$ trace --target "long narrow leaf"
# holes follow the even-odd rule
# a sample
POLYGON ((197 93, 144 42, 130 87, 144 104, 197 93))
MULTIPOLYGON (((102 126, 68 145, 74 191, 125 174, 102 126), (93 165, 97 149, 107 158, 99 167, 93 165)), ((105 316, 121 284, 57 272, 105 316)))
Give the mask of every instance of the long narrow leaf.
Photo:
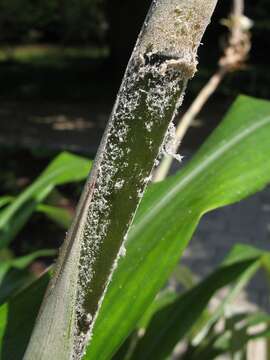
MULTIPOLYGON (((109 359, 135 327, 142 315, 152 302, 159 289, 163 286, 172 270, 178 262, 182 252, 190 239, 200 217, 210 209, 238 201, 266 186, 270 180, 270 103, 247 97, 240 97, 236 102, 221 124, 204 145, 193 160, 174 177, 162 183, 154 185, 149 189, 144 198, 130 232, 127 244, 127 254, 120 261, 107 292, 94 329, 92 342, 87 354, 86 359, 109 359)), ((9 333, 16 333, 15 339, 20 335, 9 322, 9 333)), ((8 348, 3 347, 3 352, 8 354, 8 348)), ((27 343, 20 342, 24 350, 27 343)), ((14 312, 16 307, 14 302, 14 312)), ((18 351, 23 351, 18 347, 18 351)))
POLYGON ((210 210, 239 201, 265 187, 270 181, 270 102, 240 96, 225 118, 221 125, 217 128, 190 163, 177 175, 160 184, 154 185, 146 195, 138 213, 129 235, 127 247, 127 256, 121 260, 110 285, 94 330, 92 342, 87 354, 87 359, 108 359, 116 350, 124 339, 135 327, 141 315, 147 308, 160 288, 164 285, 168 277, 177 263, 189 241, 201 216, 210 210))
MULTIPOLYGON (((65 229, 68 229, 72 221, 72 217, 71 212, 67 210, 64 208, 46 204, 42 203, 41 203, 37 205, 35 209, 36 211, 45 215, 50 219, 65 229)), ((16 199, 17 198, 11 196, 7 196, 5 197, 1 197, 0 200, 0 208, 6 205, 13 203, 16 199)))
POLYGON ((177 343, 183 339, 183 337, 188 335, 192 327, 203 313, 211 299, 217 290, 233 282, 242 283, 247 283, 253 275, 257 272, 261 265, 261 260, 262 254, 256 249, 249 251, 249 258, 247 258, 244 247, 240 247, 243 251, 243 257, 240 255, 236 261, 232 261, 229 254, 228 260, 217 270, 199 284, 179 297, 179 298, 156 314, 150 324, 145 334, 139 343, 131 359, 133 360, 145 357, 149 359, 158 359, 156 360, 166 359, 172 352, 177 343))
POLYGON ((144 191, 156 159, 162 149, 167 148, 167 142, 172 137, 173 127, 171 122, 181 102, 188 79, 193 76, 196 68, 196 52, 216 4, 217 0, 205 0, 202 4, 201 0, 154 0, 152 6, 131 58, 110 119, 98 152, 93 170, 81 198, 74 221, 61 252, 55 275, 48 289, 25 355, 25 360, 54 358, 69 359, 80 359, 91 335, 92 329, 109 282, 119 259, 125 253, 124 240, 144 191))
POLYGON ((9 297, 24 288, 36 279, 34 275, 27 270, 27 267, 35 260, 40 257, 50 257, 56 254, 56 251, 52 249, 43 249, 21 257, 9 259, 10 260, 1 261, 0 266, 0 304, 2 304, 9 299, 9 297))
MULTIPOLYGON (((90 168, 90 162, 86 159, 69 153, 63 152, 54 159, 48 166, 41 175, 8 206, 5 207, 0 213, 0 249, 5 247, 10 243, 25 224, 37 206, 39 204, 44 200, 55 186, 64 184, 70 182, 80 181, 86 178, 90 168)), ((5 198, 6 202, 11 198, 5 198)))
POLYGON ((13 299, 10 299, 9 302, 0 307, 0 360, 21 360, 25 351, 26 346, 30 338, 31 332, 46 288, 49 280, 49 273, 47 273, 25 290, 13 299))

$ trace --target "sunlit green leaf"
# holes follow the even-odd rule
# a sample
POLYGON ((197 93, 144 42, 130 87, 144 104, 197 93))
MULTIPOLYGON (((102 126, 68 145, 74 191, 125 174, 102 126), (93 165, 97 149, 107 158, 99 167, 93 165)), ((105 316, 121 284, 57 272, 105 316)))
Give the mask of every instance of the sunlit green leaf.
POLYGON ((36 277, 27 268, 32 262, 38 258, 43 257, 50 257, 56 255, 56 251, 52 249, 43 249, 21 257, 8 259, 0 262, 0 304, 8 300, 9 297, 23 288, 30 284, 36 277))
POLYGON ((91 359, 108 359, 116 350, 127 336, 134 329, 142 314, 153 300, 157 292, 164 284, 177 263, 189 241, 202 215, 207 212, 216 208, 236 202, 264 188, 270 181, 270 106, 269 102, 242 96, 235 103, 221 124, 214 132, 191 161, 175 176, 160 184, 154 185, 147 193, 137 215, 129 235, 126 257, 122 259, 109 287, 94 330, 94 334, 86 358, 91 359))
MULTIPOLYGON (((61 185, 66 183, 84 180, 89 173, 90 165, 90 161, 86 159, 69 153, 63 152, 52 161, 40 176, 13 201, 0 212, 0 248, 6 247, 10 243, 25 224, 37 206, 39 204, 45 199, 55 186, 61 185)), ((4 200, 8 201, 10 199, 6 198, 4 200)))
POLYGON ((260 267, 262 254, 257 249, 253 249, 248 247, 248 251, 245 251, 245 246, 239 246, 232 252, 232 256, 229 255, 225 262, 217 270, 196 286, 178 297, 175 301, 165 307, 156 313, 147 329, 146 333, 138 344, 132 358, 133 360, 138 359, 144 356, 150 359, 164 359, 171 354, 176 345, 183 337, 188 335, 192 327, 203 313, 210 300, 215 294, 217 290, 234 282, 239 286, 247 283, 260 267), (236 251, 238 254, 237 258, 235 255, 236 251), (241 248, 243 257, 241 257, 241 248))
MULTIPOLYGON (((126 256, 122 258, 110 285, 94 329, 93 337, 85 359, 109 359, 135 328, 142 315, 150 305, 157 293, 166 282, 188 243, 202 215, 207 212, 221 206, 236 202, 264 188, 270 182, 270 106, 269 102, 244 97, 240 97, 222 123, 214 132, 193 159, 175 176, 162 183, 151 186, 142 202, 133 225, 130 231, 126 256)), ((9 333, 14 332, 10 323, 9 333)), ((5 311, 1 306, 0 313, 5 311)), ((245 263, 250 261, 247 256, 245 263)), ((229 263, 225 266, 235 266, 229 263)), ((236 254, 234 261, 239 258, 236 254)), ((20 344, 26 345, 20 340, 20 344)), ((17 331, 16 336, 20 336, 17 331)))

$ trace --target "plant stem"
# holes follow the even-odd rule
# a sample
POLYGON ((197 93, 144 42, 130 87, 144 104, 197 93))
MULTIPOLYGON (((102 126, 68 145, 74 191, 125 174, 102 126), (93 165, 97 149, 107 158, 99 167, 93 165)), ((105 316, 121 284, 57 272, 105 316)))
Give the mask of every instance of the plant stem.
MULTIPOLYGON (((242 27, 241 22, 244 11, 244 0, 233 0, 233 11, 230 17, 230 34, 228 42, 228 45, 219 61, 219 67, 216 73, 211 77, 207 83, 202 89, 180 121, 176 131, 176 137, 174 145, 173 153, 177 152, 180 144, 189 128, 206 103, 213 94, 215 92, 226 75, 230 72, 239 70, 243 65, 246 59, 250 49, 250 40, 248 31, 242 27)), ((153 181, 158 182, 163 180, 167 177, 173 161, 173 157, 167 154, 165 154, 158 168, 155 173, 153 181)))
POLYGON ((41 359, 80 359, 91 335, 92 329, 109 282, 120 256, 125 254, 124 243, 129 228, 148 181, 156 159, 164 144, 164 139, 175 113, 181 102, 188 79, 192 77, 196 69, 196 53, 203 34, 216 4, 216 0, 155 0, 151 8, 127 68, 115 105, 96 158, 93 169, 85 187, 73 224, 62 249, 54 277, 48 289, 41 309, 24 360, 41 359))
MULTIPOLYGON (((223 79, 226 73, 223 68, 220 68, 210 79, 200 92, 188 110, 183 116, 176 130, 176 139, 175 152, 177 152, 178 148, 186 133, 189 128, 194 120, 210 97, 216 90, 223 79)), ((169 155, 165 154, 155 174, 154 179, 155 182, 159 182, 163 180, 167 177, 173 161, 173 157, 169 155)))
POLYGON ((243 15, 244 13, 244 0, 234 0, 233 3, 233 8, 232 15, 234 19, 234 26, 232 26, 231 33, 232 33, 231 40, 232 42, 236 43, 238 42, 241 35, 242 29, 241 31, 241 26, 239 26, 239 21, 243 15))

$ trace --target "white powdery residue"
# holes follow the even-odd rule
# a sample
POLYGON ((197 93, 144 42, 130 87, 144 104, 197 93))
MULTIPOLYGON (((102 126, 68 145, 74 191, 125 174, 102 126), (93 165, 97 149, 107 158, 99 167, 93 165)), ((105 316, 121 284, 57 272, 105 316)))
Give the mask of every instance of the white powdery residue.
POLYGON ((176 135, 175 127, 173 123, 174 122, 171 122, 168 128, 168 130, 164 140, 163 144, 161 148, 161 152, 173 157, 175 159, 180 162, 182 161, 182 157, 180 154, 176 154, 176 150, 178 146, 176 135))
POLYGON ((156 113, 158 117, 162 120, 164 117, 164 112, 166 105, 165 103, 162 103, 162 99, 164 99, 165 98, 166 90, 163 86, 161 91, 159 88, 154 88, 150 91, 149 92, 147 98, 147 104, 148 108, 151 112, 156 113))
POLYGON ((85 295, 88 289, 94 274, 93 268, 97 254, 99 249, 100 243, 106 235, 109 222, 107 219, 106 214, 109 209, 104 193, 102 194, 93 194, 97 197, 92 203, 89 209, 87 224, 83 232, 83 238, 82 242, 79 272, 79 281, 77 295, 77 304, 76 308, 77 324, 77 328, 75 334, 75 339, 74 360, 77 360, 83 351, 90 336, 90 327, 92 319, 89 317, 87 312, 84 307, 85 295), (83 324, 83 329, 81 332, 80 328, 83 324), (102 212, 103 217, 99 216, 102 212))
MULTIPOLYGON (((143 89, 140 88, 139 91, 140 92, 144 94, 147 94, 147 91, 143 89)), ((139 118, 141 118, 140 116, 139 118)))
POLYGON ((118 190, 122 188, 125 182, 123 179, 122 180, 118 180, 115 184, 115 189, 118 190))
POLYGON ((152 128, 154 124, 154 122, 152 121, 146 121, 145 123, 145 127, 148 132, 151 132, 152 128))
MULTIPOLYGON (((129 130, 128 123, 132 120, 139 120, 136 113, 141 100, 145 101, 147 117, 144 123, 145 128, 150 132, 154 129, 155 124, 164 120, 165 115, 170 114, 172 105, 175 101, 175 96, 181 93, 183 86, 182 71, 171 63, 164 66, 164 63, 145 64, 143 56, 143 60, 140 64, 136 62, 132 65, 121 89, 116 108, 111 120, 111 125, 108 131, 107 140, 101 161, 95 179, 93 195, 88 210, 86 224, 81 235, 82 239, 77 297, 76 320, 77 326, 75 334, 75 347, 73 360, 79 359, 91 334, 92 325, 98 311, 93 314, 93 319, 88 316, 88 312, 85 308, 85 296, 89 291, 94 274, 95 264, 98 257, 100 248, 107 235, 110 224, 110 205, 108 199, 113 191, 120 190, 124 185, 124 179, 119 178, 119 167, 123 168, 129 165, 125 157, 131 149, 125 149, 122 143, 128 142, 129 130), (145 82, 149 88, 146 95, 139 86, 145 82)), ((143 197, 145 184, 152 180, 142 173, 139 177, 141 177, 141 183, 138 187, 137 194, 139 199, 143 197)), ((112 270, 116 267, 118 258, 125 255, 125 249, 124 244, 120 249, 112 270)), ((169 140, 165 142, 164 148, 166 152, 170 152, 169 140)), ((151 54, 145 54, 150 60, 151 54)), ((159 164, 157 159, 155 165, 159 164)))
POLYGON ((126 249, 124 244, 123 243, 119 251, 119 256, 121 257, 125 257, 126 253, 126 249))
POLYGON ((118 139, 120 143, 124 141, 127 136, 128 131, 128 127, 124 122, 121 127, 118 129, 117 134, 118 139))
MULTIPOLYGON (((167 63, 166 61, 160 64, 152 65, 150 68, 148 64, 148 70, 151 74, 153 79, 153 84, 149 90, 146 99, 146 104, 149 112, 150 112, 152 119, 157 119, 157 121, 163 121, 166 113, 170 108, 174 98, 176 94, 180 94, 183 87, 183 73, 180 68, 174 67, 170 67, 163 65, 167 63)), ((153 126, 151 123, 149 125, 145 124, 150 132, 153 126)), ((149 54, 148 57, 153 56, 153 54, 149 54)))
POLYGON ((138 198, 142 198, 144 193, 144 190, 142 189, 138 189, 137 193, 138 197, 138 198))
POLYGON ((140 90, 134 91, 134 85, 138 79, 138 74, 134 71, 130 71, 130 73, 125 82, 121 90, 119 98, 119 102, 116 114, 115 115, 116 117, 120 117, 125 119, 134 119, 134 112, 138 106, 141 95, 141 94, 140 90))
MULTIPOLYGON (((122 124, 118 122, 118 127, 111 127, 103 158, 96 177, 95 187, 87 215, 87 219, 82 233, 80 262, 79 269, 79 278, 77 295, 76 316, 76 324, 74 352, 73 359, 75 360, 79 359, 91 334, 91 323, 94 321, 89 316, 87 311, 84 306, 85 294, 89 291, 90 285, 94 275, 94 265, 99 252, 100 247, 108 232, 108 228, 110 224, 109 216, 110 210, 110 205, 107 199, 115 188, 114 179, 118 169, 115 163, 124 156, 124 151, 115 144, 115 138, 119 132, 122 124)), ((124 182, 119 180, 115 185, 120 189, 124 182)), ((126 136, 126 132, 123 130, 123 136, 126 136)))
MULTIPOLYGON (((108 233, 108 229, 110 225, 110 203, 107 201, 113 191, 120 190, 124 185, 124 179, 120 179, 115 182, 119 168, 127 167, 129 163, 123 159, 130 151, 130 149, 119 147, 119 143, 127 142, 129 130, 128 120, 135 118, 133 114, 138 105, 141 94, 137 91, 131 91, 134 87, 134 82, 139 81, 135 71, 126 79, 121 91, 121 95, 117 106, 111 120, 111 125, 108 131, 107 140, 101 161, 96 175, 92 198, 88 208, 87 217, 81 238, 81 249, 79 271, 79 277, 76 306, 76 321, 75 340, 73 360, 79 359, 85 348, 86 343, 91 336, 92 324, 97 315, 97 311, 94 315, 92 320, 88 315, 87 309, 85 309, 85 296, 89 291, 94 274, 94 269, 101 245, 108 233)), ((118 257, 124 256, 125 252, 124 244, 120 249, 118 257)), ((116 268, 117 260, 114 265, 116 268)))
MULTIPOLYGON (((125 243, 127 239, 128 232, 127 232, 124 237, 123 243, 113 264, 111 269, 110 274, 106 283, 104 291, 98 302, 98 308, 99 310, 102 304, 109 285, 111 281, 113 273, 117 267, 119 261, 121 257, 125 257, 126 253, 125 243)), ((91 328, 90 330, 86 335, 82 337, 84 345, 90 342, 90 340, 92 336, 91 328)), ((85 355, 86 349, 85 345, 84 347, 83 345, 82 351, 77 359, 74 356, 74 360, 78 360, 82 358, 81 355, 85 355)), ((94 323, 98 315, 98 310, 92 318, 91 316, 92 323, 94 323)))
POLYGON ((180 163, 181 161, 182 163, 183 158, 184 157, 179 154, 171 154, 172 157, 180 163))
POLYGON ((143 182, 146 184, 149 184, 147 183, 151 182, 152 178, 152 175, 149 176, 145 178, 144 178, 143 182))

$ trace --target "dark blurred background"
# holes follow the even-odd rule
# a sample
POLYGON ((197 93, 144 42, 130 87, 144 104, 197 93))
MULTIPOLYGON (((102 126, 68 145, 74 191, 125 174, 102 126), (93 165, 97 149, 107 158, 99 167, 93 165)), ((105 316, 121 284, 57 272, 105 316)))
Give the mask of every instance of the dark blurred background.
MULTIPOLYGON (((109 114, 124 70, 151 0, 139 0, 135 2, 130 0, 34 0, 0 0, 0 145, 32 149, 45 148, 49 150, 69 149, 85 152, 93 156, 109 114)), ((230 102, 241 92, 263 98, 269 97, 270 74, 267 70, 268 60, 267 51, 270 47, 270 22, 268 18, 270 3, 266 0, 253 1, 246 0, 246 15, 254 21, 252 49, 247 68, 227 77, 209 104, 206 115, 202 112, 202 117, 200 133, 192 129, 182 146, 195 148, 219 120, 230 102)), ((227 17, 231 7, 231 0, 220 1, 211 24, 204 38, 199 54, 199 72, 189 86, 185 106, 187 106, 217 67, 217 61, 222 51, 227 29, 219 23, 221 19, 227 17)))

